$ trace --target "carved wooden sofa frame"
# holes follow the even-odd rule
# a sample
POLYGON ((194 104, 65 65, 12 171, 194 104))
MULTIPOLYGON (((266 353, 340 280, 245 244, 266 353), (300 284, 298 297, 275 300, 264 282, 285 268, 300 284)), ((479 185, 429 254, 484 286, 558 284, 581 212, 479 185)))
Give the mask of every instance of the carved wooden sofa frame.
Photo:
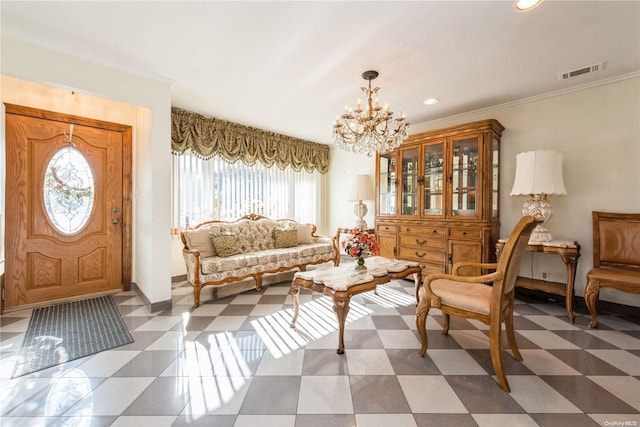
POLYGON ((272 274, 295 269, 303 271, 310 265, 332 262, 337 266, 339 262, 339 250, 334 237, 316 236, 316 224, 302 224, 290 219, 273 220, 253 213, 234 221, 208 221, 197 225, 189 229, 180 231, 180 237, 183 244, 183 255, 187 268, 187 280, 192 285, 194 294, 194 307, 199 307, 201 290, 208 285, 217 287, 249 278, 254 278, 256 291, 260 293, 264 274, 272 274), (239 239, 238 244, 243 253, 225 258, 215 256, 203 257, 200 250, 194 249, 189 243, 189 233, 199 230, 202 232, 209 229, 213 231, 234 232, 239 239), (308 231, 310 235, 304 238, 305 243, 294 247, 277 249, 268 240, 269 227, 299 227, 302 232, 308 231), (227 269, 223 272, 215 271, 216 266, 229 262, 238 264, 238 269, 227 269), (245 239, 238 235, 238 229, 245 233, 245 239), (257 243, 251 239, 263 239, 257 243))

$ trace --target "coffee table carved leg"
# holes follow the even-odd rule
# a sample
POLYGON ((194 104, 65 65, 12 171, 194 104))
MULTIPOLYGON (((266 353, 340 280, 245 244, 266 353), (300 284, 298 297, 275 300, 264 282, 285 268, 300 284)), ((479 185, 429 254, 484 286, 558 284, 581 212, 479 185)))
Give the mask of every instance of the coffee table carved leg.
POLYGON ((296 323, 299 312, 299 297, 298 299, 299 291, 299 286, 295 285, 292 284, 291 289, 291 293, 294 306, 294 313, 292 321, 290 326, 291 328, 295 328, 295 323, 296 323))
POLYGON ((337 350, 337 354, 344 354, 344 330, 346 318, 350 309, 349 304, 349 297, 343 298, 334 295, 334 310, 337 316, 339 325, 339 346, 337 350))
POLYGON ((428 339, 426 329, 426 321, 429 311, 431 303, 429 298, 426 297, 426 291, 424 298, 420 299, 418 305, 416 312, 416 326, 420 336, 421 340, 421 348, 418 354, 422 357, 425 353, 427 349, 428 345, 428 339))
POLYGON ((418 305, 419 301, 419 293, 420 287, 422 283, 422 270, 420 269, 419 271, 414 274, 415 292, 416 302, 416 306, 418 305))
POLYGON ((599 296, 600 285, 597 280, 588 280, 585 290, 585 296, 584 296, 586 305, 591 316, 591 320, 587 327, 591 328, 595 328, 597 324, 598 320, 597 312, 596 308, 599 296))

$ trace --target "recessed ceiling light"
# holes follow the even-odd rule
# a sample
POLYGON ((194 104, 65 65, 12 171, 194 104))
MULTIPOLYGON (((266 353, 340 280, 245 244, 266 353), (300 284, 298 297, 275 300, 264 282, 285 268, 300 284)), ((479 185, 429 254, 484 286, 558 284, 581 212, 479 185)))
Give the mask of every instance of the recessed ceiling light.
POLYGON ((516 11, 527 11, 532 9, 541 3, 542 3, 543 0, 517 0, 515 6, 516 11))
POLYGON ((439 99, 437 98, 429 98, 424 101, 425 106, 426 105, 433 105, 438 103, 439 101, 439 99))

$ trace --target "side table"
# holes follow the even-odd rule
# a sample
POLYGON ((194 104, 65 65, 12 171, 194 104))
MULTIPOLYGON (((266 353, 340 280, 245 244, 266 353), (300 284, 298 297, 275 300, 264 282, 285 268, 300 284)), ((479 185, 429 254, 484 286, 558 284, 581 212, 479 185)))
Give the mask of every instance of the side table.
MULTIPOLYGON (((559 255, 566 267, 567 277, 565 283, 555 282, 523 277, 518 277, 516 281, 516 287, 543 291, 548 293, 565 297, 565 304, 569 320, 573 323, 575 319, 572 308, 574 298, 574 287, 577 263, 580 253, 580 246, 576 241, 554 240, 549 242, 529 243, 525 250, 528 252, 538 252, 559 255)), ((496 245, 496 256, 498 260, 502 250, 507 239, 500 239, 496 245)))

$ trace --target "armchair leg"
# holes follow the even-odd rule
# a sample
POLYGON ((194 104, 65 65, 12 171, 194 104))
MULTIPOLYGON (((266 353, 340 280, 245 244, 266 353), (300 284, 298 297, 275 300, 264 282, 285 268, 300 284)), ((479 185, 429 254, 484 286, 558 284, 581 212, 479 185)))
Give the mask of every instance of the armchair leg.
POLYGON ((519 351, 516 340, 515 336, 513 318, 513 307, 507 315, 505 319, 505 325, 506 333, 509 345, 515 359, 519 361, 523 360, 522 356, 519 351))
POLYGON ((421 292, 416 314, 416 326, 420 336, 422 345, 420 350, 418 354, 421 358, 425 354, 428 346, 428 340, 426 330, 426 321, 427 317, 430 307, 430 299, 425 296, 421 292))
POLYGON ((490 343, 490 354, 493 367, 499 384, 502 389, 508 393, 510 393, 510 388, 503 368, 501 351, 500 340, 501 331, 499 322, 496 327, 495 325, 490 325, 490 335, 489 339, 490 343))

